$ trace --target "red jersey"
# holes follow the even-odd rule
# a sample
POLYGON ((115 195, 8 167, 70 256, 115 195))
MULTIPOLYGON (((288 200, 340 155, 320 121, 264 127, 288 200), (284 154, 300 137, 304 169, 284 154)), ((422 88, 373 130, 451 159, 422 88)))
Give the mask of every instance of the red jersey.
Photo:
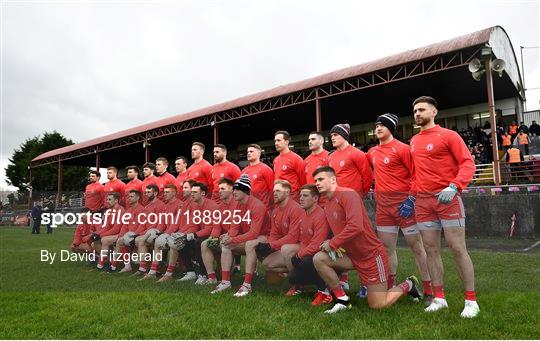
POLYGON ((122 218, 121 218, 125 211, 124 211, 123 207, 117 204, 115 206, 106 210, 104 214, 102 220, 103 218, 102 224, 96 227, 96 233, 102 238, 107 236, 111 236, 116 235, 120 232, 122 225, 122 218), (109 213, 107 216, 107 211, 109 213))
POLYGON ((274 173, 271 168, 262 162, 261 162, 255 165, 248 165, 242 170, 242 174, 246 174, 249 176, 251 184, 251 195, 262 201, 265 206, 269 207, 270 203, 270 199, 273 193, 274 173))
POLYGON ((231 219, 227 219, 227 217, 231 217, 236 209, 238 202, 231 197, 228 203, 224 203, 222 200, 219 204, 219 209, 221 213, 221 222, 219 225, 215 225, 211 233, 211 237, 218 238, 220 235, 228 232, 230 228, 231 224, 231 219))
POLYGON ((208 191, 210 194, 213 190, 212 169, 212 165, 204 159, 199 160, 201 161, 196 162, 189 167, 187 171, 188 173, 187 178, 193 180, 206 184, 208 187, 208 191))
POLYGON ((298 243, 300 235, 300 229, 303 224, 303 219, 305 216, 305 212, 296 201, 295 201, 291 197, 283 207, 277 205, 275 206, 271 214, 271 230, 268 238, 268 242, 273 250, 279 251, 284 244, 294 244, 298 243))
POLYGON ((165 185, 172 184, 176 185, 175 184, 175 180, 176 181, 175 177, 166 171, 160 175, 156 175, 156 185, 157 185, 159 189, 159 193, 158 198, 163 201, 164 195, 164 191, 165 185))
POLYGON ((176 178, 175 183, 177 189, 177 193, 176 197, 180 200, 184 201, 185 199, 183 195, 183 182, 188 179, 187 175, 188 175, 187 171, 183 171, 185 172, 178 174, 176 178))
POLYGON ((144 211, 144 207, 139 203, 137 203, 133 206, 129 206, 126 210, 125 212, 130 214, 130 218, 128 222, 128 223, 122 225, 122 226, 119 233, 118 232, 118 237, 121 238, 123 237, 125 233, 130 232, 135 232, 138 226, 140 220, 139 219, 140 213, 141 215, 144 211))
MULTIPOLYGON (((157 228, 156 224, 152 224, 148 221, 151 214, 158 214, 163 211, 163 203, 160 199, 156 198, 152 202, 148 202, 144 209, 143 214, 144 214, 144 218, 138 226, 135 232, 138 235, 144 235, 148 229, 152 228, 157 228)), ((155 221, 157 221, 158 218, 153 216, 149 219, 153 222, 155 221)))
POLYGON ((466 187, 472 179, 475 171, 475 165, 471 154, 461 137, 454 131, 437 126, 421 131, 411 139, 411 153, 416 175, 413 184, 413 190, 419 193, 434 194, 439 192, 445 188, 451 183, 454 183, 460 191, 466 187))
POLYGON ((324 166, 328 166, 328 158, 329 152, 324 149, 321 153, 317 154, 312 153, 304 160, 305 166, 305 175, 306 183, 311 184, 315 183, 312 173, 318 168, 324 166))
POLYGON ((142 182, 141 189, 142 193, 142 203, 145 207, 148 201, 148 200, 145 194, 147 186, 153 184, 157 185, 157 177, 153 175, 150 176, 145 178, 142 182))
POLYGON ((187 217, 183 213, 191 209, 192 199, 188 198, 183 201, 176 199, 179 204, 178 208, 179 212, 177 222, 175 216, 175 222, 168 224, 165 232, 170 235, 173 233, 180 231, 183 231, 187 224, 187 217))
MULTIPOLYGON (((286 152, 288 153, 278 155, 273 161, 273 166, 274 170, 275 180, 284 180, 288 181, 291 185, 292 189, 292 193, 298 192, 300 187, 306 183, 305 176, 305 167, 303 159, 299 155, 292 151, 286 152)), ((272 188, 273 191, 273 185, 272 188)))
POLYGON ((120 194, 120 199, 119 201, 120 205, 124 205, 125 183, 120 180, 117 178, 104 184, 103 189, 103 199, 105 203, 107 199, 107 196, 109 193, 116 192, 120 194))
POLYGON ((232 244, 238 244, 243 243, 247 241, 256 239, 259 235, 268 235, 270 228, 270 218, 267 211, 267 208, 260 200, 250 195, 246 204, 237 203, 236 209, 230 217, 231 220, 240 220, 239 224, 234 221, 231 225, 228 233, 232 238, 232 244))
POLYGON ((165 201, 164 200, 162 210, 159 212, 163 214, 162 215, 159 224, 155 227, 162 233, 164 232, 171 227, 171 225, 175 225, 176 220, 179 215, 183 213, 180 210, 183 203, 174 196, 173 199, 169 201, 165 201))
POLYGON ((103 206, 103 199, 104 201, 103 193, 104 189, 103 185, 96 181, 96 182, 88 184, 86 187, 84 195, 85 203, 85 207, 89 208, 93 212, 100 210, 103 206))
POLYGON ((142 188, 143 182, 137 178, 135 178, 127 183, 125 186, 125 195, 123 196, 127 197, 129 195, 129 191, 134 190, 136 190, 140 192, 141 194, 141 200, 144 195, 143 191, 142 193, 142 188))
POLYGON ((200 205, 194 202, 191 203, 189 215, 190 220, 183 233, 195 233, 198 238, 205 238, 209 236, 214 228, 219 225, 219 219, 214 215, 214 211, 219 211, 219 207, 217 203, 210 199, 204 198, 202 204, 200 205))
POLYGON ((219 193, 218 182, 223 178, 230 178, 233 182, 237 180, 240 176, 240 170, 238 166, 233 163, 226 160, 222 163, 217 163, 212 166, 211 172, 213 183, 213 193, 219 193))
POLYGON ((371 186, 372 178, 372 172, 365 154, 351 145, 350 145, 342 150, 336 150, 329 154, 329 166, 335 170, 337 177, 337 181, 339 186, 353 189, 363 196, 364 196, 368 193, 371 186))
POLYGON ((381 241, 377 237, 373 229, 363 202, 357 192, 351 189, 338 186, 331 199, 330 197, 324 207, 324 211, 329 225, 334 236, 330 241, 330 247, 333 249, 344 248, 349 258, 356 260, 374 257, 385 250, 381 241))
POLYGON ((406 144, 401 142, 394 138, 392 141, 386 144, 373 147, 367 153, 368 160, 374 170, 375 184, 375 192, 377 200, 394 198, 399 201, 404 199, 409 193, 411 186, 411 182, 414 175, 414 167, 410 151, 410 147, 406 144))
POLYGON ((313 256, 320 250, 320 246, 329 236, 330 230, 324 211, 320 206, 316 205, 313 211, 305 214, 301 227, 300 238, 300 248, 298 252, 298 257, 313 256))
POLYGON ((77 225, 74 235, 72 243, 73 245, 78 246, 81 244, 86 242, 87 241, 83 241, 84 237, 91 235, 92 233, 96 231, 96 229, 95 225, 88 223, 84 223, 77 225))

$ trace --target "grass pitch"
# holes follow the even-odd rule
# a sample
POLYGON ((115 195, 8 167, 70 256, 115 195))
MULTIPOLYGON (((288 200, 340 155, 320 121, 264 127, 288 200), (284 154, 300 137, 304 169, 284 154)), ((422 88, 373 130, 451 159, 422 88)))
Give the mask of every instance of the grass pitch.
MULTIPOLYGON (((169 283, 139 282, 125 275, 98 273, 82 262, 59 262, 49 265, 40 261, 40 249, 56 252, 68 248, 74 230, 59 228, 52 234, 31 235, 27 228, 1 228, 0 229, 0 339, 130 339, 134 338, 169 339, 425 339, 540 339, 540 258, 538 253, 505 253, 486 251, 472 251, 471 256, 475 265, 478 299, 481 309, 479 317, 473 320, 465 320, 459 317, 463 304, 462 288, 450 253, 444 250, 445 286, 449 309, 433 314, 424 313, 422 305, 411 302, 408 298, 400 300, 394 307, 379 311, 369 309, 365 301, 353 298, 353 307, 350 311, 331 316, 321 314, 326 307, 314 308, 310 306, 311 294, 290 298, 281 295, 288 287, 286 281, 270 287, 261 277, 255 278, 253 295, 240 299, 232 298, 233 291, 215 296, 209 294, 211 288, 176 282, 169 283)), ((409 274, 416 273, 412 254, 402 247, 398 254, 400 262, 398 276, 401 280, 409 274)), ((355 273, 350 274, 352 292, 358 291, 358 281, 355 273)), ((243 280, 237 274, 233 279, 234 291, 243 280)))

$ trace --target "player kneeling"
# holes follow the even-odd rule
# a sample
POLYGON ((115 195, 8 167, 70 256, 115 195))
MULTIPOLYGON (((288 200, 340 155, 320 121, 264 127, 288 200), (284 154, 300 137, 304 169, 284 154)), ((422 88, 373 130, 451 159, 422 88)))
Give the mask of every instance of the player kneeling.
POLYGON ((70 246, 70 251, 78 253, 93 253, 94 251, 92 244, 92 234, 96 231, 96 227, 92 222, 92 216, 89 216, 90 209, 85 207, 82 210, 83 215, 81 215, 81 223, 76 227, 74 235, 73 240, 70 246))
MULTIPOLYGON (((255 249, 256 253, 267 273, 267 278, 269 272, 282 273, 289 273, 293 268, 291 261, 291 257, 296 254, 300 247, 299 243, 300 229, 305 216, 305 212, 299 204, 291 198, 292 187, 288 181, 282 180, 275 180, 273 190, 274 208, 271 215, 271 230, 267 242, 259 242, 255 249)), ((294 286, 284 295, 289 296, 299 295, 301 291, 299 286, 294 286)))
POLYGON ((250 195, 251 183, 248 175, 244 174, 235 182, 233 192, 234 198, 237 202, 237 206, 232 215, 231 214, 232 223, 228 233, 224 234, 220 237, 222 248, 221 260, 222 274, 222 280, 215 289, 210 293, 214 294, 227 290, 231 288, 230 273, 233 263, 233 255, 246 254, 244 283, 234 295, 236 297, 242 297, 248 295, 251 291, 251 284, 256 266, 257 262, 257 255, 254 248, 261 242, 266 242, 268 233, 270 229, 270 219, 266 208, 264 204, 253 196, 250 195))
MULTIPOLYGON (((220 256, 222 251, 219 239, 220 235, 228 232, 230 227, 230 221, 225 221, 223 218, 220 224, 216 224, 212 230, 208 239, 204 240, 201 244, 201 252, 202 258, 207 274, 207 280, 195 284, 217 284, 214 262, 220 260, 220 256)), ((219 208, 222 217, 223 217, 236 209, 237 202, 232 195, 234 183, 230 178, 223 178, 218 181, 219 197, 219 208)))
POLYGON ((320 167, 313 174, 318 191, 327 198, 324 210, 328 223, 334 235, 332 239, 324 241, 320 246, 321 250, 314 257, 313 261, 318 273, 332 291, 337 300, 332 309, 325 311, 325 313, 333 314, 351 307, 349 298, 339 283, 337 272, 356 270, 361 279, 362 285, 367 286, 367 297, 368 305, 372 308, 383 308, 391 306, 400 298, 408 294, 415 298, 421 299, 421 295, 418 290, 418 280, 413 276, 408 277, 406 281, 389 290, 386 283, 388 263, 386 251, 384 246, 375 234, 363 203, 358 193, 351 189, 337 186, 335 170, 330 167, 320 167))
POLYGON ((103 224, 97 227, 96 231, 92 234, 93 245, 99 257, 99 261, 96 267, 100 270, 104 269, 108 259, 110 249, 112 249, 117 239, 122 226, 120 217, 123 215, 124 211, 123 207, 119 205, 120 195, 118 192, 112 192, 107 195, 106 204, 108 208, 105 212, 103 218, 103 224))

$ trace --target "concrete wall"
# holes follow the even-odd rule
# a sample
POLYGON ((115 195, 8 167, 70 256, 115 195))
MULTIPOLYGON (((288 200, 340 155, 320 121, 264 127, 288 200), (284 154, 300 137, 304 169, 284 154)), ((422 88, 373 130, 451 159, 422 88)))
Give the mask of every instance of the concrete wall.
MULTIPOLYGON (((506 195, 488 196, 469 196, 463 197, 463 200, 466 212, 466 227, 468 236, 508 236, 510 230, 512 214, 516 213, 516 223, 515 236, 530 237, 540 236, 540 194, 504 194, 506 195)), ((374 222, 374 211, 375 205, 373 201, 367 200, 365 204, 373 224, 374 222)))

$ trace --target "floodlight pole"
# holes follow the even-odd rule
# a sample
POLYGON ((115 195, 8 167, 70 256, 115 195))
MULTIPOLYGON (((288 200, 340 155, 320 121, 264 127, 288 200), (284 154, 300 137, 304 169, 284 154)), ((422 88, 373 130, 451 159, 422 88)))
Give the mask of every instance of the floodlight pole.
POLYGON ((486 72, 488 102, 488 104, 490 119, 492 144, 493 164, 494 177, 495 185, 499 186, 501 181, 500 174, 500 168, 498 148, 497 134, 495 114, 494 92, 493 89, 493 78, 491 68, 491 62, 490 57, 484 61, 484 65, 486 72))

